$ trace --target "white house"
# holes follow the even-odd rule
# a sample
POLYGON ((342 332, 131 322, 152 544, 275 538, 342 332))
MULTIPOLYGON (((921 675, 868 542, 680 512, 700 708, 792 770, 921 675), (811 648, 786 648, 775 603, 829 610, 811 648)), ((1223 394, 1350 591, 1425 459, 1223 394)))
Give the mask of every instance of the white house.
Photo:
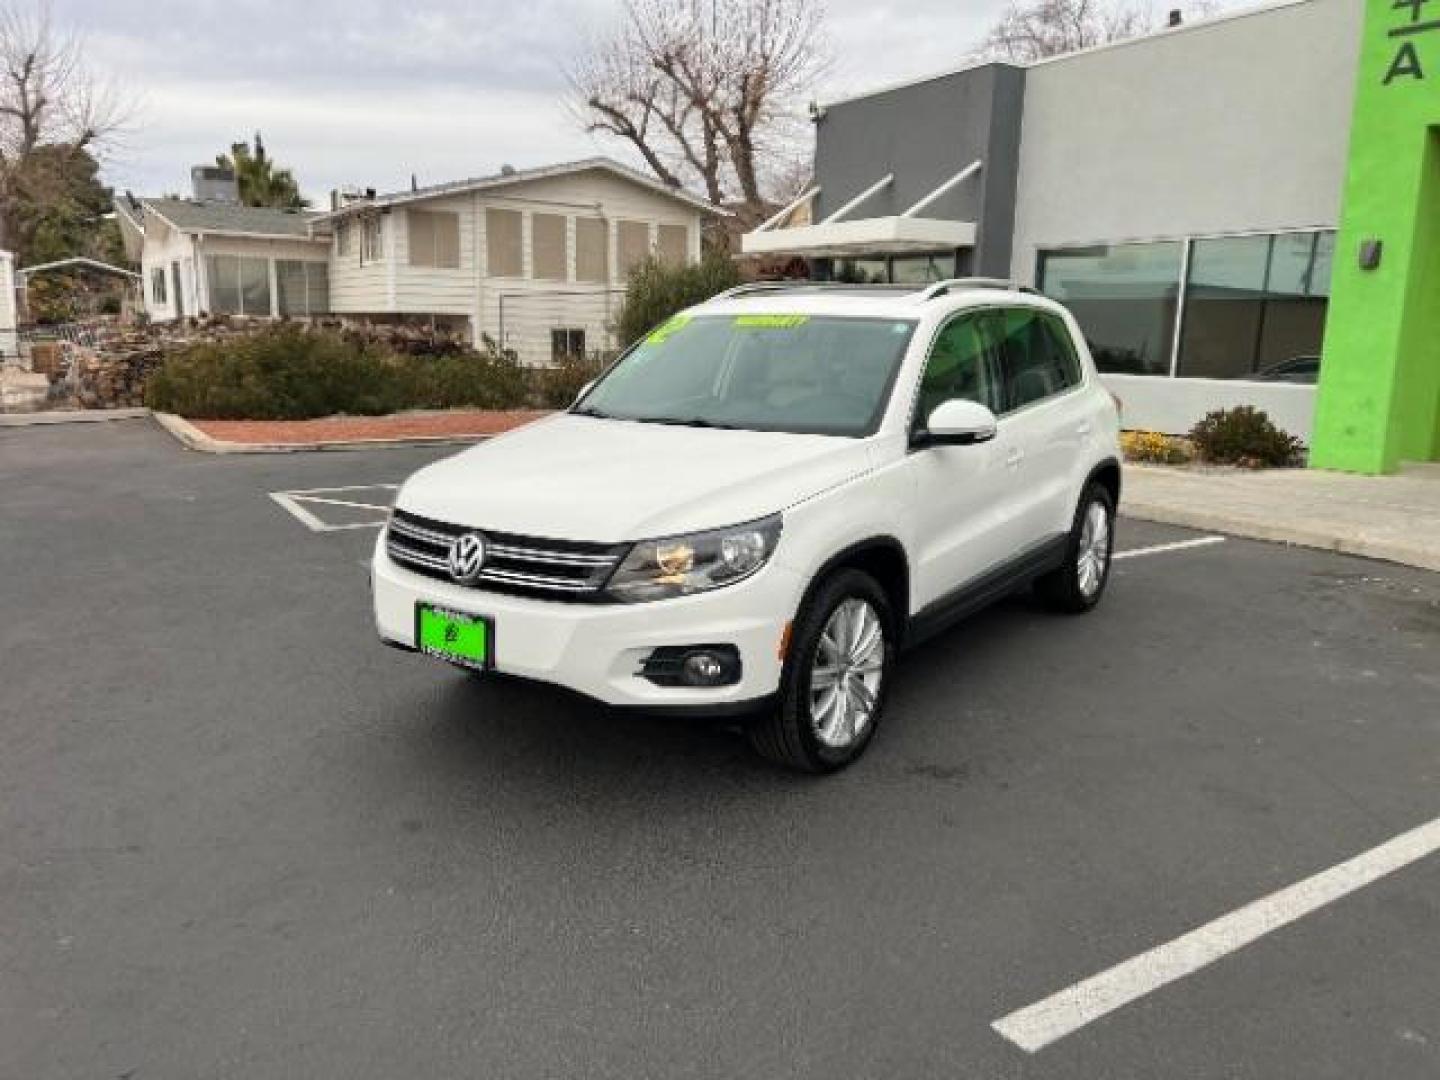
POLYGON ((592 351, 613 345, 612 327, 632 265, 651 254, 679 263, 699 259, 702 218, 716 209, 702 199, 603 157, 525 170, 506 169, 496 175, 389 194, 333 199, 334 209, 313 224, 331 232, 330 303, 333 314, 378 319, 427 319, 466 330, 474 341, 484 335, 518 353, 523 363, 548 363, 561 354, 592 351))
POLYGON ((315 225, 320 215, 312 211, 259 208, 240 205, 232 176, 216 176, 221 171, 201 166, 193 171, 196 198, 137 198, 127 194, 114 201, 128 256, 140 264, 145 309, 152 321, 163 322, 201 314, 221 314, 266 318, 323 314, 328 311, 329 235, 315 225))

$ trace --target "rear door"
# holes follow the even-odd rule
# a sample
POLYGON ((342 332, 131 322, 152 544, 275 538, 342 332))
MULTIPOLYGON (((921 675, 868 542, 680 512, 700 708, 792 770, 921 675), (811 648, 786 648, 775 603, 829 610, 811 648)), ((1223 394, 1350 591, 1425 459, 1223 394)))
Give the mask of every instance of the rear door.
POLYGON ((1069 531, 1072 522, 1074 493, 1093 421, 1083 388, 1080 360, 1063 320, 1049 311, 1026 307, 994 308, 989 317, 1005 390, 1002 426, 1018 454, 1014 500, 1021 542, 1027 548, 1069 531))

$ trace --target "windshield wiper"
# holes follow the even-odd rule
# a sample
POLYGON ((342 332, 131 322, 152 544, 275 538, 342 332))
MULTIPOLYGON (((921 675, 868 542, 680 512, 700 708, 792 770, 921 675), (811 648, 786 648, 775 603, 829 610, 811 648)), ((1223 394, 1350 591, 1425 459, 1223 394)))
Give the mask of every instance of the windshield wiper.
POLYGON ((612 415, 592 406, 580 407, 570 409, 570 414, 601 419, 615 419, 612 415))
POLYGON ((710 420, 699 416, 686 418, 654 417, 638 418, 640 422, 674 426, 679 426, 725 430, 745 430, 742 426, 710 420))

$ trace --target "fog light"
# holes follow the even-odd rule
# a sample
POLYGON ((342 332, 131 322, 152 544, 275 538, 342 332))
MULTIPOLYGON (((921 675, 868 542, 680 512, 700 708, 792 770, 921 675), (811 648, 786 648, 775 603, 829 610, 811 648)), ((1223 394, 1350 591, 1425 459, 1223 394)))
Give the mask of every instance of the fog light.
POLYGON ((657 648, 643 661, 638 674, 656 685, 674 687, 710 688, 732 685, 740 681, 742 669, 739 653, 734 645, 702 644, 690 646, 666 646, 657 648))
POLYGON ((724 678, 725 666, 713 653, 695 652, 686 657, 683 664, 683 673, 687 682, 697 685, 716 685, 724 678))

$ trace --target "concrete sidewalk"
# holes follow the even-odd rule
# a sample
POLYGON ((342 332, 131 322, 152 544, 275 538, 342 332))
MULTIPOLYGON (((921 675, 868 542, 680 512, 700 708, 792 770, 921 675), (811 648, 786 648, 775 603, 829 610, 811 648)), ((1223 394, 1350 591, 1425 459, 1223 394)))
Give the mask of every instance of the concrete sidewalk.
POLYGON ((1277 470, 1183 469, 1133 464, 1126 467, 1122 512, 1133 518, 1341 552, 1440 571, 1440 470, 1417 466, 1398 476, 1372 477, 1314 470, 1277 470))

